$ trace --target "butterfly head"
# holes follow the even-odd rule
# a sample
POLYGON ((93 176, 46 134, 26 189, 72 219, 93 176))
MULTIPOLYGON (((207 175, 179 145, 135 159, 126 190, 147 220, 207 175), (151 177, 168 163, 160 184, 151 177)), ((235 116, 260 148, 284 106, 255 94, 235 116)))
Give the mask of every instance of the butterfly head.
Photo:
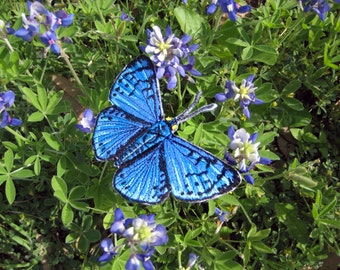
POLYGON ((169 124, 171 127, 172 132, 173 132, 177 131, 179 126, 178 125, 177 120, 176 122, 176 118, 167 117, 166 120, 169 124))

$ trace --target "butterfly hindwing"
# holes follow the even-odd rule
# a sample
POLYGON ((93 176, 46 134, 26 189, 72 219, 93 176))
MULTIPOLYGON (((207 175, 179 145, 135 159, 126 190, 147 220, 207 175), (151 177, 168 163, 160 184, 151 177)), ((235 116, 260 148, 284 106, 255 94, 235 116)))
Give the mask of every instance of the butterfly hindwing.
POLYGON ((143 154, 119 167, 115 174, 113 186, 124 197, 133 201, 146 204, 155 204, 164 201, 169 192, 169 180, 167 177, 163 153, 161 152, 162 144, 160 145, 143 153, 143 154))
POLYGON ((122 110, 116 106, 113 106, 103 110, 98 116, 92 139, 95 155, 97 159, 102 160, 110 159, 115 157, 119 157, 129 143, 134 141, 140 134, 144 133, 147 128, 152 125, 134 116, 127 112, 122 110))
POLYGON ((110 102, 125 111, 128 112, 138 118, 150 123, 154 123, 164 118, 161 104, 159 87, 153 64, 149 58, 144 56, 140 56, 125 67, 125 68, 118 76, 111 89, 109 97, 110 102))
POLYGON ((214 198, 231 191, 238 186, 241 181, 241 176, 237 171, 222 161, 206 151, 196 146, 177 136, 172 136, 164 141, 164 154, 166 157, 167 176, 171 187, 172 194, 179 200, 193 202, 199 202, 214 198))

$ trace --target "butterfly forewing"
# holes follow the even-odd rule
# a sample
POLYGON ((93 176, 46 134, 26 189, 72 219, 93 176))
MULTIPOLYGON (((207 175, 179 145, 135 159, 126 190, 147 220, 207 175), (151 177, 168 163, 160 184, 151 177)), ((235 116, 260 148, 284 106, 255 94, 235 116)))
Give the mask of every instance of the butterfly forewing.
POLYGON ((125 68, 117 78, 111 89, 109 97, 110 102, 125 111, 128 112, 138 118, 150 123, 154 123, 163 119, 163 111, 161 105, 159 88, 158 83, 152 62, 146 57, 138 57, 137 59, 129 64, 125 68))
POLYGON ((133 142, 151 126, 151 124, 134 116, 127 112, 122 110, 116 106, 113 106, 103 110, 98 116, 93 135, 93 146, 96 158, 100 160, 115 159, 121 156, 122 152, 125 152, 128 145, 133 142))

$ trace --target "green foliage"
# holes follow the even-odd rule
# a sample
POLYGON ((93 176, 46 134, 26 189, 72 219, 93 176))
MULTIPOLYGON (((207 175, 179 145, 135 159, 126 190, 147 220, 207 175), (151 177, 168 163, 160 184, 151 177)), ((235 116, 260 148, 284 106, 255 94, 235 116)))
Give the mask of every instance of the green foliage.
MULTIPOLYGON (((143 214, 156 213, 156 222, 166 225, 169 238, 168 244, 157 248, 152 260, 156 269, 184 269, 190 252, 200 255, 194 270, 200 264, 209 269, 258 269, 317 269, 331 253, 340 254, 339 240, 339 194, 340 160, 339 119, 340 5, 332 4, 324 22, 314 13, 303 13, 295 0, 269 0, 254 9, 245 17, 232 22, 218 11, 212 15, 205 14, 208 1, 190 1, 186 6, 180 1, 148 1, 80 0, 76 1, 60 1, 66 12, 76 15, 73 24, 66 28, 58 28, 58 37, 72 37, 73 44, 62 44, 69 61, 50 52, 42 58, 43 45, 36 39, 29 43, 0 31, 0 93, 10 89, 16 93, 15 105, 9 113, 24 122, 20 127, 7 126, 0 129, 0 269, 34 269, 58 267, 68 269, 125 269, 125 264, 130 255, 129 250, 120 254, 107 264, 99 266, 97 260, 101 253, 100 240, 108 235, 115 208, 120 207, 129 218, 143 214), (80 132, 75 126, 84 108, 91 108, 96 114, 108 105, 108 92, 116 76, 128 62, 140 54, 138 46, 146 44, 146 30, 157 24, 164 31, 169 24, 177 37, 188 33, 200 47, 195 53, 195 68, 203 74, 195 78, 196 84, 179 77, 180 85, 172 91, 166 90, 164 81, 160 81, 164 108, 167 117, 177 115, 187 107, 194 94, 203 90, 200 106, 214 102, 214 96, 225 91, 224 87, 227 80, 232 80, 239 84, 251 74, 255 74, 256 97, 264 101, 262 105, 250 105, 251 119, 245 119, 238 103, 229 99, 212 113, 201 114, 179 126, 178 135, 222 158, 230 139, 227 134, 229 126, 246 129, 249 133, 258 132, 259 154, 274 161, 269 165, 257 164, 251 173, 255 180, 254 186, 244 182, 233 192, 208 203, 192 204, 177 201, 170 197, 162 205, 148 206, 130 203, 117 194, 112 187, 114 171, 112 162, 96 162, 91 145, 91 135, 80 132), (216 206, 230 214, 218 232, 220 222, 214 212, 216 206), (119 18, 122 10, 134 17, 133 21, 124 21, 119 18)), ((20 13, 27 13, 24 1, 8 1, 1 7, 0 18, 16 29, 21 26, 20 13)), ((55 12, 58 8, 45 4, 48 9, 55 12)))

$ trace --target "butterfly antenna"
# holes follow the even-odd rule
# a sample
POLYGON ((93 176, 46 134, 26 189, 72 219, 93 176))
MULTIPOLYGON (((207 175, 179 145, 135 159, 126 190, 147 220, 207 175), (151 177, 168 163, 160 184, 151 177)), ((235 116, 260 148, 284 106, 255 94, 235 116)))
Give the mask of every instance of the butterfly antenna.
POLYGON ((183 111, 183 112, 173 119, 173 122, 177 124, 177 125, 188 120, 189 119, 194 117, 199 114, 204 112, 208 112, 214 110, 216 107, 217 109, 217 104, 214 103, 207 105, 201 107, 195 111, 191 113, 190 113, 197 104, 202 94, 202 91, 199 91, 195 96, 193 101, 188 107, 188 108, 183 111))

